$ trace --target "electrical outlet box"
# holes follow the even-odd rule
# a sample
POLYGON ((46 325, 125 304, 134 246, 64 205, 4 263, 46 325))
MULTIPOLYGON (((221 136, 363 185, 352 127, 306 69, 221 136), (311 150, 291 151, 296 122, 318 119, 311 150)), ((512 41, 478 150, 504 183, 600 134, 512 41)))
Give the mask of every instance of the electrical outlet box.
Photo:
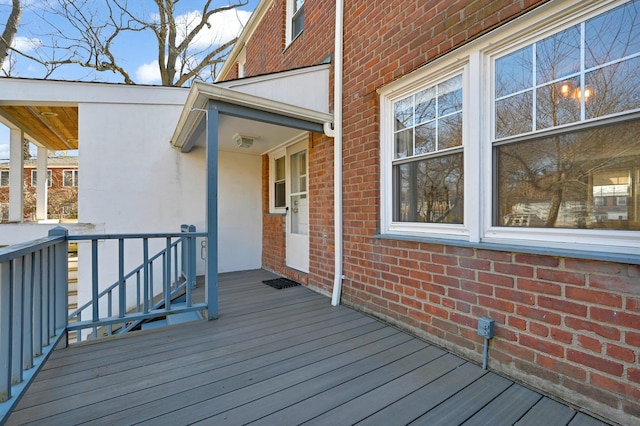
POLYGON ((481 317, 478 321, 478 327, 477 334, 490 340, 494 335, 494 320, 486 317, 481 317))

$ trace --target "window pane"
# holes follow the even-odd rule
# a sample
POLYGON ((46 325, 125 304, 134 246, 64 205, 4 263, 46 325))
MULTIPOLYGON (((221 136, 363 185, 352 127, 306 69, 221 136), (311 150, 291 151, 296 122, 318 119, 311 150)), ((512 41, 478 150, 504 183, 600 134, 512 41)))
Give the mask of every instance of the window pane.
POLYGON ((587 21, 585 25, 585 66, 589 68, 622 58, 640 51, 640 26, 639 1, 633 1, 587 21))
POLYGON ((588 130, 496 147, 498 166, 497 184, 498 190, 498 210, 494 225, 566 228, 601 228, 627 230, 640 230, 640 193, 638 186, 640 175, 640 141, 636 136, 640 131, 640 121, 610 125, 588 130), (624 203, 618 201, 621 197, 626 199, 624 203))
POLYGON ((394 130, 397 131, 413 126, 413 97, 409 97, 395 103, 394 105, 395 125, 394 130))
POLYGON ((294 4, 294 13, 292 21, 292 40, 297 36, 303 31, 304 27, 304 2, 297 0, 294 4))
POLYGON ((585 74, 585 102, 587 119, 640 108, 640 58, 636 58, 610 65, 585 74))
POLYGON ((579 78, 574 78, 551 84, 538 88, 536 94, 537 98, 536 113, 536 125, 537 129, 544 129, 565 124, 576 122, 580 120, 581 100, 580 82, 579 78))
POLYGON ((415 123, 420 124, 425 122, 436 118, 436 99, 435 88, 431 87, 416 94, 415 97, 416 108, 415 115, 415 123))
POLYGON ((533 83, 532 47, 528 46, 496 60, 496 89, 495 87, 496 98, 500 98, 532 87, 533 83))
POLYGON ((456 147, 462 145, 462 113, 458 113, 439 120, 438 124, 438 149, 441 150, 456 147))
POLYGON ((454 113, 462 110, 462 76, 458 76, 438 85, 439 98, 438 96, 438 116, 442 117, 444 115, 454 113))
POLYGON ((580 72, 580 29, 578 25, 546 38, 536 44, 536 54, 537 84, 542 84, 580 72))
POLYGON ((461 152, 451 155, 421 160, 394 166, 394 196, 395 204, 393 220, 399 222, 446 223, 453 223, 458 224, 463 222, 463 156, 461 152))
POLYGON ((408 129, 395 134, 395 158, 402 158, 413 155, 413 129, 408 129))
POLYGON ((0 171, 0 186, 8 186, 9 184, 9 171, 0 171))
POLYGON ((533 130, 532 110, 533 108, 532 91, 529 91, 524 93, 500 100, 496 102, 496 138, 501 138, 529 132, 533 130))
POLYGON ((275 180, 278 181, 284 180, 286 175, 285 162, 285 157, 282 157, 275 159, 275 180))
POLYGON ((416 143, 415 154, 417 155, 424 154, 436 151, 436 132, 435 121, 418 126, 415 130, 415 135, 416 143))
POLYGON ((281 182, 276 182, 274 186, 274 198, 275 202, 274 206, 278 208, 281 207, 285 207, 286 205, 285 188, 285 182, 283 181, 281 182))

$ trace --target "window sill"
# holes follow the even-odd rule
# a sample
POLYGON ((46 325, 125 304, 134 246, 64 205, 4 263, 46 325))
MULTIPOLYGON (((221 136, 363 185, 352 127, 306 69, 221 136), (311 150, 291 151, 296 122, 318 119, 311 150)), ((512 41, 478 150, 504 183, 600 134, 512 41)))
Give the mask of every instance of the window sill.
POLYGON ((558 247, 538 247, 530 245, 490 243, 486 242, 475 243, 461 240, 443 238, 423 237, 389 234, 376 234, 373 238, 389 240, 395 240, 436 244, 487 250, 506 252, 512 252, 559 257, 582 259, 629 264, 640 265, 640 255, 621 253, 611 253, 599 251, 582 250, 558 247))
POLYGON ((285 217, 286 215, 286 213, 265 213, 265 217, 285 217))

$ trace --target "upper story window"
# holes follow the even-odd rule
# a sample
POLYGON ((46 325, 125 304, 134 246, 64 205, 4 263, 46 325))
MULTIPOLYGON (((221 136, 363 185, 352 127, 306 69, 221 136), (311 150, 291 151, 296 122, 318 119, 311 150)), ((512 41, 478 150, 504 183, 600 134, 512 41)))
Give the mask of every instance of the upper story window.
POLYGON ((9 186, 9 175, 10 175, 8 170, 0 170, 0 187, 4 187, 9 186))
POLYGON ((640 229, 640 193, 638 187, 640 175, 640 120, 635 113, 640 110, 640 19, 639 2, 633 1, 575 25, 495 59, 495 128, 494 149, 497 171, 493 178, 497 189, 493 225, 498 226, 520 226, 554 228, 640 229))
MULTIPOLYGON (((37 186, 37 170, 32 170, 31 173, 31 186, 37 186)), ((47 187, 51 187, 52 185, 52 172, 51 170, 47 170, 47 187)))
POLYGON ((78 186, 78 170, 64 170, 63 173, 63 186, 68 187, 74 187, 78 186))
POLYGON ((380 89, 381 143, 381 230, 382 234, 454 238, 466 241, 577 249, 614 253, 637 253, 640 245, 640 81, 640 0, 622 1, 610 0, 568 5, 557 1, 545 5, 528 21, 513 22, 380 89))
POLYGON ((287 44, 291 43, 294 40, 300 35, 304 28, 304 0, 287 0, 287 44))
POLYGON ((462 145, 462 76, 458 75, 436 84, 430 85, 409 96, 403 98, 393 103, 394 117, 394 157, 392 161, 393 222, 409 222, 458 224, 463 222, 464 184, 462 145))
POLYGON ((243 48, 241 52, 238 56, 237 62, 238 72, 238 78, 242 78, 245 77, 246 73, 246 49, 243 48))

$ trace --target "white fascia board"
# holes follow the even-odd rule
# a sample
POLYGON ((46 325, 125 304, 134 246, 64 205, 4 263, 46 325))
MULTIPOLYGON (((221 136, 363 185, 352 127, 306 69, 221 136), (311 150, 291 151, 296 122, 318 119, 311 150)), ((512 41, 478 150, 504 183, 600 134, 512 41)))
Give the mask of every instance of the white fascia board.
POLYGON ((2 96, 0 104, 11 105, 46 105, 73 106, 83 103, 103 103, 167 105, 183 105, 189 89, 180 87, 147 86, 85 82, 43 80, 12 78, 0 78, 0 92, 2 96))
POLYGON ((268 112, 319 124, 333 123, 333 115, 328 113, 318 111, 240 92, 217 85, 200 82, 195 82, 191 89, 175 130, 170 142, 175 146, 188 150, 183 148, 190 135, 207 108, 210 100, 223 102, 256 110, 268 112))
POLYGON ((270 8, 274 0, 261 0, 252 13, 249 20, 242 31, 222 67, 215 81, 217 82, 226 77, 228 73, 237 60, 237 57, 251 37, 266 13, 270 8))

